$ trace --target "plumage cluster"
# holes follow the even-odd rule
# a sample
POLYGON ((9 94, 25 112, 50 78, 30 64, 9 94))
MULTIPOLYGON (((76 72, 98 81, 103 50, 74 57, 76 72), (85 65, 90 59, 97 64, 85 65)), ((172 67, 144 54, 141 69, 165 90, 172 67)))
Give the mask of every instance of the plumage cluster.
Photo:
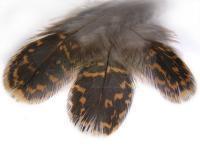
POLYGON ((179 103, 188 99, 195 91, 195 84, 193 75, 185 64, 176 53, 174 49, 168 44, 171 40, 171 32, 153 21, 153 15, 156 9, 156 3, 147 1, 127 1, 122 1, 108 2, 85 10, 70 18, 65 19, 57 23, 42 33, 34 40, 23 47, 9 62, 4 74, 5 87, 14 97, 20 101, 31 103, 37 103, 50 97, 74 76, 78 76, 71 90, 71 96, 68 102, 69 113, 72 121, 76 125, 83 131, 89 131, 93 133, 104 134, 110 134, 119 127, 126 115, 131 104, 135 86, 134 81, 134 77, 139 76, 145 78, 163 94, 167 98, 173 102, 179 103))

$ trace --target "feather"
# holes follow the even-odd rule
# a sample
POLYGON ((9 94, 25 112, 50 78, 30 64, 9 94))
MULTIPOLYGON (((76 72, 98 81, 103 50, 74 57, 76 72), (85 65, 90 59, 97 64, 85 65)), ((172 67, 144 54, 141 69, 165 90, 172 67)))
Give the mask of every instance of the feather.
POLYGON ((40 100, 49 98, 52 95, 60 88, 64 85, 64 83, 70 79, 73 72, 73 68, 75 68, 74 62, 69 58, 67 49, 73 49, 66 46, 72 41, 66 41, 68 35, 58 34, 49 35, 41 39, 37 39, 36 41, 32 42, 24 47, 14 56, 12 58, 8 64, 4 74, 4 84, 6 88, 17 100, 26 102, 31 103, 39 103, 40 100))
POLYGON ((130 107, 132 101, 132 97, 134 88, 133 80, 131 78, 130 74, 122 65, 115 62, 110 59, 108 63, 104 60, 92 63, 86 67, 82 68, 78 75, 78 79, 77 80, 72 88, 72 95, 68 103, 69 112, 71 119, 74 123, 76 125, 83 131, 90 131, 91 133, 109 135, 118 128, 124 119, 130 107))
POLYGON ((120 1, 110 1, 81 11, 72 17, 64 19, 56 23, 37 36, 35 40, 24 46, 10 61, 4 73, 4 81, 6 89, 14 96, 18 99, 30 103, 38 102, 51 96, 74 76, 73 72, 76 70, 78 76, 71 90, 71 97, 69 98, 68 105, 69 112, 72 122, 76 125, 83 131, 90 131, 93 133, 104 134, 108 135, 118 128, 124 119, 132 102, 132 97, 135 86, 133 81, 136 77, 141 76, 148 80, 155 87, 168 99, 178 103, 187 100, 191 95, 195 93, 195 81, 191 72, 184 62, 176 53, 174 49, 168 44, 173 40, 173 32, 160 25, 154 18, 154 16, 160 6, 157 1, 148 1, 122 0, 120 1))
POLYGON ((156 42, 152 42, 150 46, 151 47, 146 48, 144 51, 146 55, 144 58, 144 74, 152 83, 157 88, 158 88, 163 95, 173 102, 178 103, 188 100, 195 92, 196 88, 194 78, 190 70, 187 66, 180 58, 175 52, 175 51, 172 47, 156 42))

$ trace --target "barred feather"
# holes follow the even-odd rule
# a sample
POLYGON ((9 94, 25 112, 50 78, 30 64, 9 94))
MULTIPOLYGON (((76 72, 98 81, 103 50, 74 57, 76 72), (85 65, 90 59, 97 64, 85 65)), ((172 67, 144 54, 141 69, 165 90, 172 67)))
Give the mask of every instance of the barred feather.
POLYGON ((70 79, 74 65, 73 61, 70 58, 68 54, 68 49, 66 45, 71 41, 66 42, 67 36, 60 33, 58 34, 48 35, 48 36, 30 43, 26 46, 11 59, 4 74, 4 81, 6 89, 11 92, 14 97, 20 101, 31 103, 39 102, 43 99, 46 99, 56 92, 65 82, 65 81, 70 79))
POLYGON ((97 62, 87 66, 82 69, 79 74, 78 78, 74 85, 72 89, 72 95, 69 101, 68 106, 71 118, 75 125, 76 125, 83 131, 89 131, 96 134, 104 134, 108 135, 118 128, 121 123, 125 117, 131 104, 133 92, 133 84, 130 75, 126 69, 122 65, 114 63, 109 61, 109 64, 102 62, 97 62))
POLYGON ((160 91, 166 97, 173 102, 179 103, 182 101, 189 100, 190 96, 194 94, 196 89, 195 84, 194 78, 188 67, 186 65, 175 52, 172 47, 156 42, 152 42, 150 46, 146 49, 144 50, 146 54, 144 62, 145 64, 144 66, 146 70, 145 71, 146 77, 148 77, 151 81, 160 91))

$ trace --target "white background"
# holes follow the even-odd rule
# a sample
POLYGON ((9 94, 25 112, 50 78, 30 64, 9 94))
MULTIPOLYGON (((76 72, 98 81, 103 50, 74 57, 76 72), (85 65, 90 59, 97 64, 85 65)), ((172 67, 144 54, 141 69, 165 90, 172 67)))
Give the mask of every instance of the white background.
MULTIPOLYGON (((189 101, 180 105, 171 103, 163 98, 156 90, 142 83, 138 83, 131 109, 123 124, 115 133, 108 137, 97 137, 81 133, 78 129, 73 126, 68 117, 66 107, 69 87, 65 87, 58 94, 42 104, 36 105, 29 105, 16 102, 3 88, 2 79, 3 71, 8 60, 21 45, 31 37, 37 33, 55 19, 61 17, 75 9, 75 11, 84 6, 86 2, 92 3, 94 0, 8 0, 0 0, 0 75, 1 79, 0 86, 0 150, 60 150, 75 149, 88 150, 93 149, 97 150, 112 149, 155 150, 200 150, 200 94, 198 89, 195 96, 189 101)), ((198 86, 200 79, 200 0, 169 0, 169 5, 162 14, 163 24, 167 27, 176 32, 179 43, 173 44, 179 51, 182 57, 191 69, 196 79, 198 86)))

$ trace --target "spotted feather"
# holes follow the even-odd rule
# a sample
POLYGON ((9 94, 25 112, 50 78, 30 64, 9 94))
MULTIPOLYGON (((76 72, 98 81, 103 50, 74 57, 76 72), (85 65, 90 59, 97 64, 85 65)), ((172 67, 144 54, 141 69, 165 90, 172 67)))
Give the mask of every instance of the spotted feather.
POLYGON ((175 52, 175 50, 171 47, 158 42, 152 42, 150 47, 148 47, 145 51, 146 55, 144 59, 145 59, 145 64, 146 64, 145 68, 145 72, 147 76, 160 91, 161 93, 172 101, 178 103, 182 101, 188 100, 191 95, 195 92, 195 85, 194 78, 188 67, 186 65, 175 52))
POLYGON ((126 69, 122 65, 115 63, 111 63, 107 65, 105 62, 97 62, 83 68, 80 72, 77 80, 74 85, 72 89, 72 95, 69 102, 68 106, 71 118, 75 125, 76 125, 83 131, 89 131, 93 133, 109 135, 115 130, 116 130, 124 119, 126 115, 131 104, 133 92, 133 84, 130 75, 126 69))
POLYGON ((69 54, 69 50, 72 50, 73 46, 71 43, 71 47, 67 46, 70 41, 67 41, 67 35, 61 34, 54 34, 32 42, 26 46, 10 60, 4 75, 4 80, 5 86, 10 93, 19 100, 23 100, 24 102, 33 103, 38 102, 42 99, 46 99, 58 90, 66 81, 70 79, 74 65, 73 61, 70 58, 69 54))

